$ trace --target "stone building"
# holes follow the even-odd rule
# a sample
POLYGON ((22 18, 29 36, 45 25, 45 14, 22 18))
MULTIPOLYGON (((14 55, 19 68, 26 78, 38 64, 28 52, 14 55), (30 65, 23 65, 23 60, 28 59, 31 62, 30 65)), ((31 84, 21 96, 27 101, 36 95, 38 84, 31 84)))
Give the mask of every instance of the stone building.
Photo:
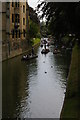
POLYGON ((21 53, 26 49, 27 45, 27 36, 26 32, 28 24, 27 20, 28 18, 28 12, 26 12, 27 7, 26 2, 22 2, 16 1, 18 2, 2 2, 2 58, 5 59, 7 58, 16 56, 16 55, 21 53))

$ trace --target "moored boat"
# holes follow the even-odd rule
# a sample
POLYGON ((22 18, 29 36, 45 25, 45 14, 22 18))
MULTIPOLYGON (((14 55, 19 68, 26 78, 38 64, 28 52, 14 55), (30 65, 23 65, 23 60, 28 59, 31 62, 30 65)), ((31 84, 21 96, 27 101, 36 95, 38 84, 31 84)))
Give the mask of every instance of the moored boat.
POLYGON ((26 55, 22 56, 21 60, 26 61, 33 59, 38 57, 39 56, 35 54, 33 55, 28 55, 30 56, 26 55))

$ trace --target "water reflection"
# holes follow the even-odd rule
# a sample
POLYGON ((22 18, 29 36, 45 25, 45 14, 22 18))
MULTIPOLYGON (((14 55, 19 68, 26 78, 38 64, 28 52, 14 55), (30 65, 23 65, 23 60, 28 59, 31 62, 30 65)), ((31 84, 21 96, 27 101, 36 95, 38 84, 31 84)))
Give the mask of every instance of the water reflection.
POLYGON ((14 59, 7 61, 4 63, 3 64, 3 90, 2 88, 3 94, 3 116, 8 117, 12 117, 10 118, 17 116, 21 115, 20 114, 20 110, 22 107, 21 103, 22 99, 28 96, 28 88, 27 79, 27 75, 28 73, 26 71, 26 65, 22 64, 24 65, 21 65, 21 61, 18 59, 14 59))
POLYGON ((3 100, 2 109, 3 119, 4 117, 6 118, 10 117, 11 118, 17 117, 22 118, 59 118, 64 98, 64 92, 66 85, 66 70, 68 66, 68 64, 64 61, 66 60, 66 56, 57 56, 53 55, 52 50, 53 52, 53 47, 50 48, 51 52, 46 55, 46 56, 41 54, 41 48, 38 48, 37 50, 38 58, 32 60, 27 62, 21 62, 21 56, 7 61, 3 62, 3 87, 3 100))
POLYGON ((62 88, 67 86, 66 85, 66 84, 68 72, 69 68, 70 60, 70 54, 69 53, 67 54, 68 53, 65 54, 61 55, 63 54, 58 55, 54 55, 54 64, 55 68, 54 68, 57 74, 59 82, 60 82, 62 88))

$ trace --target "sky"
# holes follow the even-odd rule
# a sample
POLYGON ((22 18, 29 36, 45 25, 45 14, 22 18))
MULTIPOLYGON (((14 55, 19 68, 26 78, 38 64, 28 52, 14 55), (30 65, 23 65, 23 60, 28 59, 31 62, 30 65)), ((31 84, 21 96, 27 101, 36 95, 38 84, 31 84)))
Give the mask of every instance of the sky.
MULTIPOLYGON (((35 9, 35 6, 36 8, 39 0, 38 0, 28 0, 28 4, 33 8, 35 9)), ((52 1, 57 2, 71 2, 80 1, 78 0, 45 0, 48 2, 54 2, 52 1)), ((40 1, 44 1, 42 0, 40 0, 40 1)))
POLYGON ((29 6, 30 6, 35 9, 35 6, 36 8, 39 0, 28 0, 28 2, 29 6))
MULTIPOLYGON (((32 0, 28 0, 28 4, 33 8, 35 9, 35 7, 36 7, 38 3, 37 3, 39 0, 32 0)), ((80 0, 46 0, 48 2, 54 2, 52 1, 57 2, 75 2, 76 1, 76 2, 80 0)), ((44 0, 40 0, 41 1, 42 1, 44 0)))
MULTIPOLYGON (((40 2, 39 1, 39 0, 29 0, 28 1, 29 6, 33 8, 34 10, 40 2)), ((37 15, 41 15, 43 13, 41 12, 37 15)), ((45 18, 42 18, 44 19, 39 21, 45 21, 45 18)), ((42 1, 44 0, 40 0, 41 1, 42 1)))

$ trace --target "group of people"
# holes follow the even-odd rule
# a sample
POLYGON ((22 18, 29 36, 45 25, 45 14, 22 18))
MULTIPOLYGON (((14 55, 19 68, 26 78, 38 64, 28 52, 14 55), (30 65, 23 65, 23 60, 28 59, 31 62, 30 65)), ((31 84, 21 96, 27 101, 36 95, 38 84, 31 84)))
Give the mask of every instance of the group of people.
POLYGON ((33 56, 35 53, 34 52, 34 48, 32 46, 32 50, 30 54, 29 55, 25 55, 23 56, 24 60, 25 58, 29 58, 29 56, 33 56))

